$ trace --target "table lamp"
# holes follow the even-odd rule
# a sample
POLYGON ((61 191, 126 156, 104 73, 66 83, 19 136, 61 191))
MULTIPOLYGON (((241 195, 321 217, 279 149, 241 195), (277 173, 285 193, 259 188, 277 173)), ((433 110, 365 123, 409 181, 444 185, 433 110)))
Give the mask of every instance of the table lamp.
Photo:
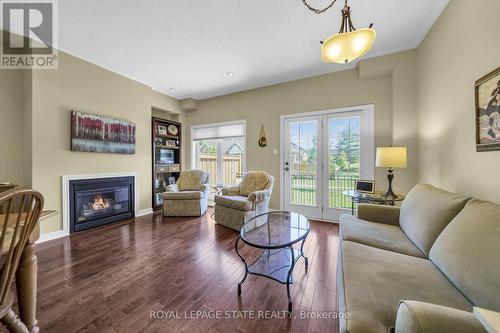
POLYGON ((389 188, 383 197, 390 198, 397 198, 392 188, 392 183, 394 176, 393 172, 395 168, 407 168, 407 147, 377 147, 376 156, 376 167, 384 167, 388 168, 388 176, 389 188))

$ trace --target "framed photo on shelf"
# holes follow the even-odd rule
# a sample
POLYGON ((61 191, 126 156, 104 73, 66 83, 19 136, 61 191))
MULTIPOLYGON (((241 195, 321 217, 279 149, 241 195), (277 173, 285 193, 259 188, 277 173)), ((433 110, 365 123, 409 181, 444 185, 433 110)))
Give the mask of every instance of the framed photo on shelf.
POLYGON ((157 128, 157 133, 160 135, 167 135, 167 128, 166 126, 158 125, 157 128))
POLYGON ((500 150, 500 67, 486 75, 475 82, 475 97, 476 119, 476 148, 477 152, 500 150))

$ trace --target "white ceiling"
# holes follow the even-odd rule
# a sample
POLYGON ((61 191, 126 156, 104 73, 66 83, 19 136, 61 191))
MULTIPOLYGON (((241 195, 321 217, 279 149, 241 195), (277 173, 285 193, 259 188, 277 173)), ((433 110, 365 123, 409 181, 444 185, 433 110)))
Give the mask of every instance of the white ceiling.
MULTIPOLYGON (((324 64, 320 59, 320 41, 339 31, 341 17, 340 11, 345 1, 340 0, 326 13, 318 15, 310 11, 302 4, 302 0, 78 0, 60 0, 59 5, 59 49, 146 84, 157 90, 179 99, 191 97, 202 99, 345 69, 348 65, 324 64), (234 77, 228 77, 226 72, 234 72, 234 77)), ((372 50, 365 58, 414 48, 418 45, 446 5, 449 0, 349 0, 354 27, 367 27, 372 21, 377 32, 377 39, 372 50)), ((323 8, 331 0, 309 0, 310 5, 323 8)))

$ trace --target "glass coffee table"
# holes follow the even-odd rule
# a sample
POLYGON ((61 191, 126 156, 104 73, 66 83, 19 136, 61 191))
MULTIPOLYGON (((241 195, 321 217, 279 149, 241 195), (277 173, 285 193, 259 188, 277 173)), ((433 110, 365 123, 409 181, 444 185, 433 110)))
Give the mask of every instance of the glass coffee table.
POLYGON ((287 286, 288 306, 288 311, 292 313, 292 303, 290 293, 290 286, 293 282, 292 273, 295 265, 300 257, 304 257, 306 270, 308 266, 308 259, 304 254, 303 249, 304 243, 310 229, 309 222, 307 218, 297 213, 282 211, 274 211, 258 215, 247 221, 243 226, 235 245, 236 252, 243 262, 245 266, 245 274, 242 280, 238 284, 238 296, 241 296, 241 286, 246 279, 248 274, 258 275, 272 279, 287 286), (258 248, 264 250, 254 263, 248 264, 238 251, 238 244, 240 240, 252 247, 258 248), (300 250, 293 247, 293 245, 300 242, 300 250))

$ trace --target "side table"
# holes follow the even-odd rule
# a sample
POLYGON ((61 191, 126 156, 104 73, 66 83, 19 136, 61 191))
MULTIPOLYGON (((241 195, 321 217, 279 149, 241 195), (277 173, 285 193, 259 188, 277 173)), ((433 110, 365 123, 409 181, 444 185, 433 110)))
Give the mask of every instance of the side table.
POLYGON ((382 193, 376 191, 374 194, 370 194, 358 192, 354 190, 347 190, 342 192, 342 194, 351 198, 351 214, 354 215, 355 208, 355 204, 364 203, 376 204, 383 205, 389 205, 394 206, 396 202, 403 201, 406 196, 399 195, 395 198, 388 197, 384 197, 382 193))

